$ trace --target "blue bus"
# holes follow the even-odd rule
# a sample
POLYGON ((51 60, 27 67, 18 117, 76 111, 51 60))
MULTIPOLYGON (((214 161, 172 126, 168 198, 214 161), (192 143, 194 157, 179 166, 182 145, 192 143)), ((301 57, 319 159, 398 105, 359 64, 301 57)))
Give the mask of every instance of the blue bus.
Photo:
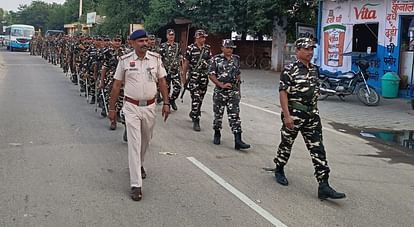
POLYGON ((30 25, 16 24, 9 26, 6 27, 5 38, 5 44, 8 50, 12 51, 17 50, 28 50, 30 41, 34 35, 35 31, 34 27, 30 25))

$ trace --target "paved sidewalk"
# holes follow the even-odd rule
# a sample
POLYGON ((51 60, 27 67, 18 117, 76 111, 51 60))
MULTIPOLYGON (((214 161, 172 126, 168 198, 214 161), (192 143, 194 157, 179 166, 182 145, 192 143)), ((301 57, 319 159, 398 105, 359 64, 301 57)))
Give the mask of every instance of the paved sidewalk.
MULTIPOLYGON (((322 119, 326 122, 335 122, 359 128, 365 128, 389 130, 414 130, 414 115, 411 109, 410 99, 385 99, 381 97, 381 103, 377 106, 371 107, 363 105, 354 95, 345 97, 346 101, 341 101, 338 97, 332 96, 323 101, 319 101, 318 105, 322 119)), ((278 88, 280 73, 270 71, 252 70, 242 70, 242 79, 244 82, 242 85, 242 100, 273 111, 280 112, 280 106, 278 88)))

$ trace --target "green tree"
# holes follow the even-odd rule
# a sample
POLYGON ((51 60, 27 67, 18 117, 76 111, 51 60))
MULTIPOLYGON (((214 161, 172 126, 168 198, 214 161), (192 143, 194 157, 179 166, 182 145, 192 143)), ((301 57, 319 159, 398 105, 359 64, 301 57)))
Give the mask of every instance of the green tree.
POLYGON ((174 1, 168 0, 152 0, 150 3, 149 13, 145 18, 145 26, 151 30, 155 30, 169 23, 175 18, 180 17, 184 17, 193 21, 192 26, 206 29, 210 32, 217 33, 227 33, 231 31, 236 31, 243 34, 248 34, 260 36, 265 35, 271 36, 273 33, 275 20, 290 34, 288 37, 294 36, 295 30, 295 23, 298 22, 316 24, 316 13, 317 1, 303 0, 178 0, 174 1))
POLYGON ((28 24, 29 24, 33 25, 36 29, 40 29, 44 30, 48 19, 49 13, 49 6, 47 3, 40 1, 34 1, 29 5, 21 5, 18 7, 17 16, 17 23, 28 24))
POLYGON ((109 0, 102 0, 99 9, 101 10, 101 14, 106 16, 104 23, 97 27, 98 33, 110 35, 115 35, 120 34, 124 36, 128 35, 129 31, 129 24, 134 23, 143 23, 145 15, 148 13, 149 7, 149 0, 121 0, 117 1, 109 0))

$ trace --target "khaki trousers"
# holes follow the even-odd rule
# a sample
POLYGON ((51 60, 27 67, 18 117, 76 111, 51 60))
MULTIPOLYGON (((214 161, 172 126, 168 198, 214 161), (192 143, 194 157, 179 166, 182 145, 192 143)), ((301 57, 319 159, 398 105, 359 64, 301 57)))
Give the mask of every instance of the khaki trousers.
POLYGON ((149 146, 149 143, 152 137, 155 124, 155 103, 148 106, 141 107, 131 103, 125 102, 123 110, 125 116, 127 132, 128 146, 128 154, 130 177, 130 181, 131 187, 142 187, 142 183, 141 168, 143 164, 145 154, 149 146))

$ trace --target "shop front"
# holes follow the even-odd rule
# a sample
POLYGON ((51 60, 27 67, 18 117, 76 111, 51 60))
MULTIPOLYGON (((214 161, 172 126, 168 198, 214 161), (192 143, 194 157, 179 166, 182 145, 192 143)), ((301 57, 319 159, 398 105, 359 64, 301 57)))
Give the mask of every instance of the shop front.
POLYGON ((370 85, 374 86, 377 91, 381 93, 381 77, 388 72, 396 73, 400 77, 399 97, 409 97, 414 95, 413 61, 414 51, 414 0, 372 0, 368 1, 342 0, 325 0, 320 2, 318 30, 319 50, 319 64, 323 70, 339 74, 353 70, 357 71, 355 63, 359 60, 363 59, 368 61, 370 66, 368 70, 371 76, 368 82, 370 85))

